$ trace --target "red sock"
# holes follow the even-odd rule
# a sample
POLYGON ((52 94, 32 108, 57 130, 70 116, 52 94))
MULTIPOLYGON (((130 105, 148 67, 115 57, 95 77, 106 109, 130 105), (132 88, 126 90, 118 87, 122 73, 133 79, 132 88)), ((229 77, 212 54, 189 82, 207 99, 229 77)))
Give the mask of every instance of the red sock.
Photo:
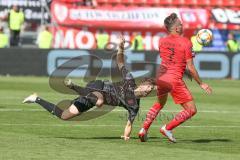
POLYGON ((162 108, 163 107, 159 104, 161 103, 155 103, 150 109, 146 116, 146 118, 144 122, 143 127, 145 130, 148 130, 150 126, 158 114, 159 112, 162 108))
POLYGON ((184 122, 190 118, 197 113, 195 112, 197 111, 193 111, 189 109, 190 110, 184 110, 178 113, 174 118, 174 119, 167 124, 166 127, 167 130, 171 130, 175 128, 180 125, 180 124, 184 122))

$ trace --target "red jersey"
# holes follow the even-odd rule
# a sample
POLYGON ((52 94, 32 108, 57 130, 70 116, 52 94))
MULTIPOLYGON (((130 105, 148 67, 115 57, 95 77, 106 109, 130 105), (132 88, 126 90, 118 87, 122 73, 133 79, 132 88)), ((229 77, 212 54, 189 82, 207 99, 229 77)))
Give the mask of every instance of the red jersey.
POLYGON ((186 68, 186 64, 187 60, 193 58, 194 56, 194 52, 192 52, 192 44, 190 40, 186 38, 179 35, 167 35, 169 36, 160 39, 159 46, 159 51, 161 59, 161 66, 165 68, 165 73, 163 74, 166 74, 170 76, 175 79, 182 79, 184 73, 186 68))

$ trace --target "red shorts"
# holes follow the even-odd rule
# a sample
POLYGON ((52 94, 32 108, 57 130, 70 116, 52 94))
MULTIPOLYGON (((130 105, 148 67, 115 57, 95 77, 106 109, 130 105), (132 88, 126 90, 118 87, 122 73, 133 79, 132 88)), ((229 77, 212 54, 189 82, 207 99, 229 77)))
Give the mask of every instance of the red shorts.
POLYGON ((165 95, 168 93, 170 93, 173 98, 173 99, 176 104, 180 104, 188 102, 193 100, 192 94, 191 93, 188 89, 185 83, 182 79, 175 79, 170 76, 164 75, 165 76, 161 76, 157 81, 158 89, 158 97, 161 98, 161 96, 165 95))

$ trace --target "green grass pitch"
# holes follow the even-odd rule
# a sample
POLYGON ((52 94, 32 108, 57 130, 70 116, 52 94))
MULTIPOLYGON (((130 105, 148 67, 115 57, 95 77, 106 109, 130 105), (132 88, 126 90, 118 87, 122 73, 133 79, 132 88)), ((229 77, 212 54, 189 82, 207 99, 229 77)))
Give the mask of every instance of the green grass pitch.
POLYGON ((153 103, 155 98, 148 98, 142 99, 140 115, 135 122, 131 140, 127 142, 120 139, 125 123, 126 113, 123 108, 118 107, 114 111, 96 119, 88 121, 62 121, 51 115, 39 106, 35 104, 26 105, 21 103, 22 99, 35 91, 42 97, 54 103, 58 103, 61 99, 72 98, 75 96, 61 94, 51 89, 48 84, 48 78, 44 77, 0 77, 0 160, 43 160, 47 159, 52 160, 96 160, 102 159, 115 160, 131 159, 144 160, 166 159, 171 160, 239 160, 240 158, 240 91, 240 81, 226 80, 206 80, 212 86, 214 93, 210 96, 206 95, 194 82, 187 82, 189 87, 195 98, 198 110, 197 116, 185 123, 174 131, 175 136, 178 142, 175 144, 169 143, 167 139, 160 135, 159 128, 171 118, 177 111, 181 110, 180 106, 174 104, 170 97, 161 115, 153 124, 149 132, 149 141, 145 143, 140 143, 138 139, 137 134, 143 121, 146 112, 153 103))

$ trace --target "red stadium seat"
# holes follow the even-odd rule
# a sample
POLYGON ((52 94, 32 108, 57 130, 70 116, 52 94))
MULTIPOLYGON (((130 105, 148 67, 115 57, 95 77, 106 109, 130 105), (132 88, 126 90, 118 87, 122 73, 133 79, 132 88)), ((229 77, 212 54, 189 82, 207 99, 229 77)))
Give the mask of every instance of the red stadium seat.
POLYGON ((236 0, 235 4, 236 2, 236 6, 234 7, 240 7, 240 0, 236 0))
POLYGON ((186 0, 175 0, 171 3, 175 6, 186 6, 185 1, 186 0))
POLYGON ((235 0, 223 0, 223 6, 226 7, 235 7, 236 3, 235 0))
POLYGON ((118 4, 113 7, 116 7, 118 9, 125 9, 127 7, 125 5, 121 3, 122 4, 118 4))
POLYGON ((219 6, 217 7, 222 7, 223 5, 223 1, 221 0, 211 0, 210 3, 211 1, 210 5, 214 7, 219 6))
POLYGON ((134 0, 131 2, 135 5, 145 5, 146 1, 144 0, 134 0))
POLYGON ((159 0, 147 0, 146 4, 147 2, 147 5, 154 6, 159 5, 159 0))
POLYGON ((186 6, 196 6, 198 3, 198 1, 196 0, 186 0, 185 2, 186 6))
POLYGON ((120 4, 121 2, 121 0, 107 0, 108 2, 109 3, 113 5, 120 4))
POLYGON ((206 7, 210 6, 211 1, 210 3, 210 1, 212 0, 199 0, 198 2, 197 0, 197 5, 203 7, 201 6, 206 6, 206 7))
POLYGON ((83 2, 83 0, 58 0, 65 3, 74 3, 83 2))
POLYGON ((159 3, 159 5, 162 5, 167 6, 165 5, 169 6, 172 5, 173 1, 177 1, 175 0, 160 0, 159 3))
POLYGON ((121 3, 125 5, 128 5, 132 4, 132 0, 121 0, 121 3))

